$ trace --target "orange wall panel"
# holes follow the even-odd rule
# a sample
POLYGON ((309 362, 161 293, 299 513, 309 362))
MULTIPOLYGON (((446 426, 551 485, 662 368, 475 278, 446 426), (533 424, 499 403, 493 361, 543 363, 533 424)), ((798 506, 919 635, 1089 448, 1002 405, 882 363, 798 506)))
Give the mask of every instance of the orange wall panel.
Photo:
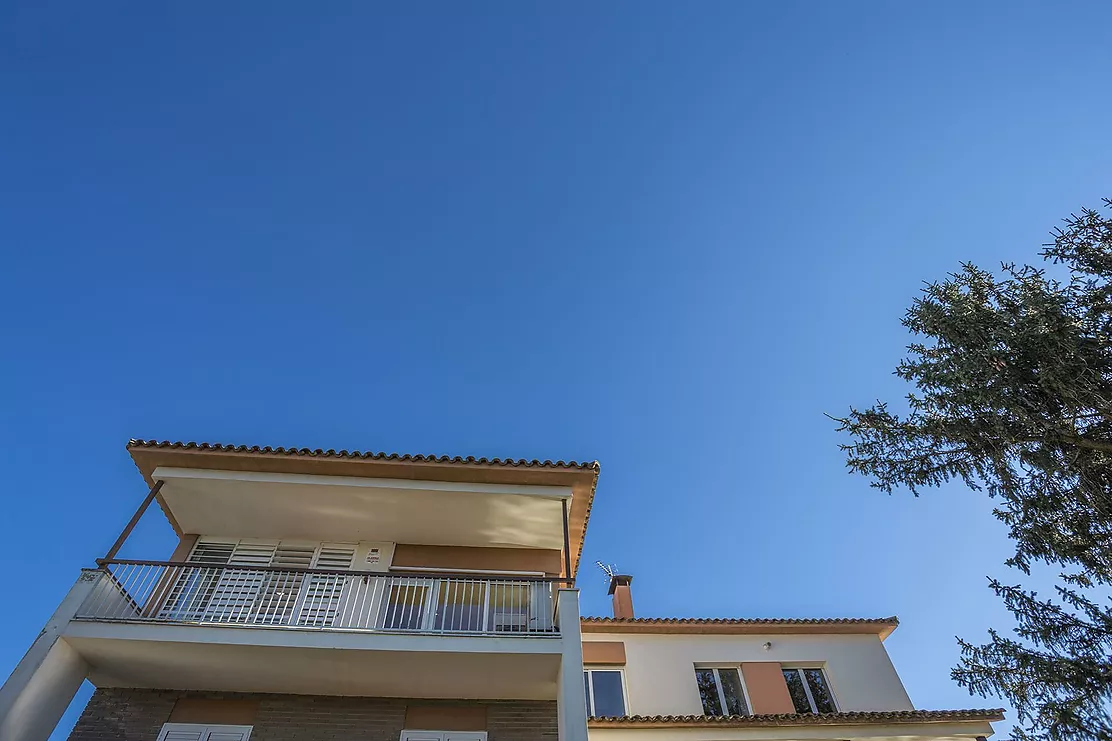
POLYGON ((590 664, 624 665, 626 661, 625 642, 605 641, 591 641, 582 643, 583 662, 585 665, 590 664))
POLYGON ((783 676, 781 664, 777 662, 748 662, 741 664, 741 670, 754 714, 771 714, 792 713, 796 711, 783 676))

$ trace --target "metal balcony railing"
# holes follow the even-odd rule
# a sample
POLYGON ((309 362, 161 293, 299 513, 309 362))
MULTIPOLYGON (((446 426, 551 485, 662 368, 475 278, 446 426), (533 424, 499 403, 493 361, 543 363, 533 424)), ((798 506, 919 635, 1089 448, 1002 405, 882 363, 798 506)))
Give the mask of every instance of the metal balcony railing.
POLYGON ((426 573, 401 575, 366 572, 120 560, 101 561, 102 578, 74 616, 80 620, 364 631, 397 633, 535 636, 559 635, 554 613, 559 579, 508 578, 426 573))

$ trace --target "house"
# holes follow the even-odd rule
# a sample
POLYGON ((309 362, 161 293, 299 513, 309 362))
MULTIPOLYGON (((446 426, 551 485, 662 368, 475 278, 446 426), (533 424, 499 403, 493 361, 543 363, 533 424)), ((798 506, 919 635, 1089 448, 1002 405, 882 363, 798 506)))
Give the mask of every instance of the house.
POLYGON ((0 741, 45 741, 86 677, 97 687, 70 737, 72 741, 313 741, 681 741, 739 741, 763 739, 974 739, 988 736, 1000 710, 915 711, 883 647, 896 619, 786 620, 635 618, 629 575, 612 576, 613 617, 581 619, 575 580, 600 467, 592 463, 434 457, 132 440, 127 448, 149 488, 146 498, 106 556, 82 574, 0 692, 0 741), (180 539, 173 552, 142 561, 117 558, 128 534, 151 505, 156 503, 180 539))

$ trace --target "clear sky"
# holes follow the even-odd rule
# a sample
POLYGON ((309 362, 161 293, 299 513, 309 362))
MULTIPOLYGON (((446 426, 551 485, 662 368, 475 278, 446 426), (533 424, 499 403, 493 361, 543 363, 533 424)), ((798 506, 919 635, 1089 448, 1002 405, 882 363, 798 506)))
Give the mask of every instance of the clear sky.
MULTIPOLYGON (((607 613, 604 579, 590 564, 602 558, 633 574, 636 609, 643 616, 899 616, 903 624, 886 643, 917 708, 994 707, 950 682, 958 635, 975 639, 1007 618, 985 586, 1010 550, 984 498, 961 489, 888 497, 845 473, 829 413, 905 393, 891 372, 909 338, 897 322, 923 280, 937 279, 963 261, 1031 260, 1059 217, 1112 193, 1112 51, 1108 3, 648 3, 253 3, 119 4, 31 2, 0 6, 0 382, 0 455, 8 584, 20 594, 0 612, 0 676, 12 669, 79 572, 103 554, 146 491, 123 447, 129 436, 295 446, 602 461, 602 474, 581 573, 585 613, 607 613)), ((164 558, 170 529, 153 515, 126 554, 164 558)))

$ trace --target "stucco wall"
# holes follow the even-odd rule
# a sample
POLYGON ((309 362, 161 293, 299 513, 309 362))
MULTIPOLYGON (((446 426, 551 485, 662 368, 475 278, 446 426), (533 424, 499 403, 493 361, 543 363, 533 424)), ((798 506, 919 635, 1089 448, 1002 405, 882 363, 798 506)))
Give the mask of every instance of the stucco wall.
POLYGON ((914 709, 879 637, 867 635, 701 635, 598 634, 584 633, 583 641, 624 641, 626 655, 625 676, 629 713, 637 715, 703 714, 694 676, 694 664, 739 664, 747 662, 805 663, 824 667, 840 711, 908 710, 914 709), (763 648, 765 642, 773 643, 770 651, 763 648))

